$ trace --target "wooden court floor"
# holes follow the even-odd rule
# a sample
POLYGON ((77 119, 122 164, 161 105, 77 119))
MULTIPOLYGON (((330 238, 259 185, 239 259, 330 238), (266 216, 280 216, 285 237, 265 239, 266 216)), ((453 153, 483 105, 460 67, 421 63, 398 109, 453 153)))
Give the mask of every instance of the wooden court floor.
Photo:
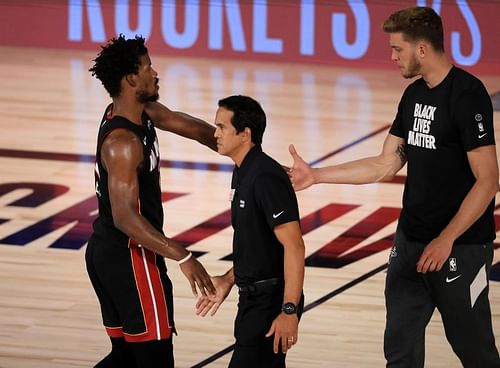
MULTIPOLYGON (((84 251, 96 210, 93 188, 93 163, 98 122, 109 99, 101 85, 87 72, 95 53, 0 47, 0 76, 0 368, 61 368, 90 367, 108 352, 109 344, 101 325, 98 303, 85 273, 84 251)), ((153 65, 159 73, 161 101, 174 110, 180 110, 213 122, 218 99, 231 94, 248 94, 259 100, 268 114, 268 127, 264 137, 263 149, 283 164, 291 164, 286 146, 293 142, 305 159, 318 165, 327 165, 379 152, 406 82, 395 68, 384 70, 359 70, 322 66, 169 58, 153 56, 153 65)), ((287 361, 290 368, 368 368, 384 366, 382 342, 385 315, 383 290, 388 249, 400 209, 404 174, 392 182, 362 186, 320 185, 298 193, 307 257, 305 288, 307 310, 300 325, 299 343, 290 351, 287 361)), ((189 141, 160 132, 166 234, 183 242, 199 255, 200 260, 212 274, 222 273, 231 266, 224 258, 231 253, 228 197, 232 165, 229 159, 189 141)), ((226 367, 229 359, 237 294, 235 289, 215 317, 202 319, 194 315, 195 300, 176 264, 168 262, 170 276, 174 283, 176 324, 179 331, 174 343, 177 367, 226 367)), ((451 368, 460 366, 446 342, 437 312, 427 330, 427 368, 451 368)), ((500 252, 497 248, 490 287, 495 334, 500 339, 500 252)), ((480 76, 491 94, 500 89, 500 77, 480 76)))

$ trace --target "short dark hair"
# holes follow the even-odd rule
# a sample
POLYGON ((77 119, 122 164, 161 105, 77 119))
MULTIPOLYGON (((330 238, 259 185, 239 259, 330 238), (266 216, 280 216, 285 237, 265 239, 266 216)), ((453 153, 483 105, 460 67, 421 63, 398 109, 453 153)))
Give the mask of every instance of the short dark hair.
POLYGON ((218 106, 233 112, 231 120, 232 125, 235 127, 237 133, 242 132, 246 127, 250 128, 252 142, 257 145, 261 145, 264 131, 266 127, 266 116, 264 111, 259 103, 251 97, 240 95, 234 95, 225 98, 218 101, 218 106))
POLYGON ((422 40, 428 41, 437 52, 444 52, 444 44, 443 27, 441 18, 431 7, 413 7, 398 11, 390 15, 384 22, 382 27, 385 33, 402 33, 405 40, 411 42, 422 40))
POLYGON ((148 53, 144 38, 140 36, 136 36, 132 39, 127 39, 121 34, 116 38, 112 38, 105 46, 101 46, 101 51, 94 60, 94 64, 89 70, 96 78, 100 80, 111 97, 116 97, 120 95, 121 91, 121 81, 123 77, 129 74, 137 74, 139 69, 140 62, 139 58, 148 53))

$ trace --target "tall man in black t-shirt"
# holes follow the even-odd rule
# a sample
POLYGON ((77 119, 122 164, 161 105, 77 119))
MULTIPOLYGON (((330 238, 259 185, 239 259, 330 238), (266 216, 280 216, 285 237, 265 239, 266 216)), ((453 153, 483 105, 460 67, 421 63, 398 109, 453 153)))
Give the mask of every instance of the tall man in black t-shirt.
POLYGON ((155 126, 198 141, 214 149, 213 126, 182 113, 173 112, 164 106, 155 102, 158 98, 158 73, 153 69, 143 37, 128 40, 121 36, 112 40, 102 49, 90 71, 102 82, 114 102, 106 108, 99 130, 97 146, 95 172, 95 186, 99 207, 99 215, 93 225, 94 230, 86 250, 87 271, 100 303, 103 322, 112 344, 112 352, 94 366, 99 368, 116 367, 138 367, 143 368, 174 367, 172 333, 175 329, 173 320, 172 287, 166 272, 165 257, 177 260, 195 295, 198 289, 203 295, 216 292, 209 276, 201 264, 181 245, 163 234, 163 214, 160 183, 160 158, 155 126))
POLYGON ((208 313, 214 315, 236 282, 239 290, 238 313, 235 322, 234 333, 236 341, 229 368, 285 368, 285 353, 297 342, 299 318, 303 310, 304 246, 299 221, 299 215, 296 197, 286 172, 277 162, 262 151, 261 144, 266 122, 266 116, 259 103, 247 96, 231 96, 219 101, 215 121, 218 153, 231 157, 235 164, 230 192, 233 233, 233 267, 223 275, 212 278, 217 291, 215 296, 200 297, 196 312, 204 317, 208 313))
POLYGON ((448 340, 464 367, 477 368, 500 367, 500 362, 492 329, 491 314, 488 297, 488 275, 492 264, 493 250, 492 243, 495 238, 494 197, 498 190, 498 168, 495 144, 491 101, 481 81, 470 74, 452 65, 444 51, 442 20, 430 7, 416 7, 395 12, 384 22, 383 29, 389 34, 393 60, 405 78, 421 77, 407 87, 400 102, 396 117, 379 155, 324 168, 310 168, 290 145, 290 152, 295 162, 289 174, 297 191, 318 183, 340 183, 360 184, 390 180, 408 162, 407 176, 398 228, 390 256, 385 290, 387 314, 384 349, 388 367, 424 367, 425 328, 437 306, 440 311, 448 340))

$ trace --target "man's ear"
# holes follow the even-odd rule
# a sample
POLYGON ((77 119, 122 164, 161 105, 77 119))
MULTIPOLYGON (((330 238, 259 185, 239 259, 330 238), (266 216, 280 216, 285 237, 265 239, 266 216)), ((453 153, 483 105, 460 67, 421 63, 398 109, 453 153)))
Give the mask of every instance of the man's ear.
POLYGON ((125 82, 129 84, 131 87, 135 87, 136 85, 136 75, 132 73, 131 74, 127 74, 124 78, 125 78, 125 82))
POLYGON ((423 58, 428 54, 429 50, 429 46, 428 44, 424 42, 420 42, 417 46, 418 56, 421 58, 423 58))
POLYGON ((248 137, 248 140, 251 140, 252 136, 252 133, 250 128, 249 127, 245 127, 243 132, 245 135, 245 137, 248 137))

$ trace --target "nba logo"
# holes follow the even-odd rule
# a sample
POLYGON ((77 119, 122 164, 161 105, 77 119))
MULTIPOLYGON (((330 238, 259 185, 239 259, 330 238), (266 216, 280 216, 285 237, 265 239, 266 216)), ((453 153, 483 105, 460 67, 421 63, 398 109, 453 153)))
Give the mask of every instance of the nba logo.
POLYGON ((394 245, 391 250, 390 253, 388 263, 389 265, 391 262, 391 258, 393 258, 397 257, 397 250, 395 245, 394 245))
POLYGON ((449 258, 449 267, 450 271, 457 271, 457 265, 456 258, 449 258))

